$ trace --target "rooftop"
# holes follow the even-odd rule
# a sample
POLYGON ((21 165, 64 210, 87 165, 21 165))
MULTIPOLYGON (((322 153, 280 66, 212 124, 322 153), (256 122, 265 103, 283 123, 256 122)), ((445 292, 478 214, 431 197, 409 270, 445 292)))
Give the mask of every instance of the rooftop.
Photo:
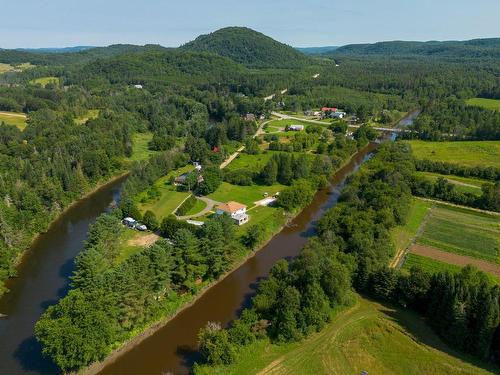
POLYGON ((225 212, 232 213, 233 213, 243 208, 247 209, 246 208, 247 206, 238 202, 230 201, 226 203, 218 206, 218 210, 219 209, 225 212))

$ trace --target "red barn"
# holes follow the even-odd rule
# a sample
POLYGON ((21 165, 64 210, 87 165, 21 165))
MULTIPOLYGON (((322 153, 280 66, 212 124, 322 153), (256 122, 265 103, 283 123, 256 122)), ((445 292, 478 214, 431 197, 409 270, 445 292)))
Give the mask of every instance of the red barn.
POLYGON ((337 110, 338 109, 334 107, 330 108, 328 107, 324 107, 320 110, 322 110, 322 112, 336 112, 337 110))

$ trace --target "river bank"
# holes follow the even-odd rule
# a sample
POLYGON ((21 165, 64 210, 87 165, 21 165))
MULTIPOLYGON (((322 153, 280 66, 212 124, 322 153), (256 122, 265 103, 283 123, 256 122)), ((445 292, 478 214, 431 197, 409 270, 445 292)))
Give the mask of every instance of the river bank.
MULTIPOLYGON (((351 170, 353 165, 357 166, 359 162, 377 146, 369 144, 352 155, 333 173, 330 180, 331 184, 328 188, 318 190, 312 202, 302 209, 293 214, 286 217, 282 224, 272 232, 266 240, 261 244, 257 250, 247 252, 245 256, 237 260, 230 270, 228 271, 216 281, 214 281, 204 287, 188 301, 183 304, 175 313, 159 320, 146 327, 125 342, 118 348, 111 352, 103 361, 95 363, 84 369, 80 370, 77 374, 84 375, 93 375, 101 372, 127 354, 131 352, 145 341, 155 336, 157 332, 162 330, 175 320, 210 294, 220 285, 228 282, 228 279, 239 272, 247 264, 252 261, 278 237, 277 234, 289 230, 294 233, 301 230, 301 226, 292 222, 305 213, 305 216, 309 216, 308 210, 316 211, 318 207, 314 204, 320 194, 320 204, 323 198, 328 199, 336 189, 337 175, 341 175, 340 179, 342 182, 347 173, 343 169, 351 170)), ((117 374, 122 372, 111 372, 117 374)))
MULTIPOLYGON (((41 236, 49 231, 63 215, 76 206, 78 203, 105 188, 126 177, 130 172, 126 170, 125 172, 121 172, 104 181, 97 184, 77 199, 73 201, 59 212, 56 215, 51 221, 45 230, 36 234, 30 239, 29 243, 24 250, 19 253, 13 263, 13 266, 17 269, 20 264, 30 255, 32 249, 41 236)), ((9 280, 17 278, 17 274, 4 280, 0 280, 0 282, 8 288, 2 292, 0 288, 0 299, 9 292, 9 280)))

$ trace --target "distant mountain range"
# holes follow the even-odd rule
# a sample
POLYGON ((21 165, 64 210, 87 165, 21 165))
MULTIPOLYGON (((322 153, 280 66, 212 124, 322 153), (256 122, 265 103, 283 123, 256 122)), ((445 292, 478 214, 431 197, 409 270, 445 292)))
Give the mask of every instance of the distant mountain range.
POLYGON ((372 56, 389 57, 425 57, 448 58, 500 58, 500 38, 478 39, 466 41, 433 41, 425 42, 397 41, 381 42, 370 44, 353 44, 340 47, 332 46, 317 47, 295 48, 279 42, 261 33, 245 27, 227 27, 206 35, 202 35, 178 48, 166 48, 159 45, 147 45, 143 46, 124 44, 113 45, 105 47, 80 46, 60 48, 39 48, 0 49, 0 63, 19 64, 28 62, 37 65, 62 65, 91 62, 101 58, 107 58, 115 56, 148 52, 162 52, 175 50, 194 53, 212 54, 231 59, 235 62, 251 68, 294 68, 307 65, 311 62, 312 55, 334 58, 349 57, 368 57, 372 56))
POLYGON ((20 51, 30 52, 37 53, 68 53, 79 52, 95 48, 98 48, 95 46, 76 46, 72 47, 52 48, 17 48, 13 50, 20 51))
POLYGON ((334 51, 338 49, 340 47, 336 46, 325 46, 321 47, 296 47, 296 51, 297 50, 307 55, 319 55, 334 51))

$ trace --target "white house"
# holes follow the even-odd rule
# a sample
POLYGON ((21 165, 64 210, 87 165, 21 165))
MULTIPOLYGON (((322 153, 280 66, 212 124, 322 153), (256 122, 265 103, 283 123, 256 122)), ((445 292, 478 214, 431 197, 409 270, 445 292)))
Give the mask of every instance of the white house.
POLYGON ((304 125, 290 125, 289 127, 288 125, 288 130, 291 131, 303 131, 304 129, 304 125))
POLYGON ((216 214, 219 215, 225 214, 230 216, 238 225, 242 225, 248 222, 249 217, 246 213, 247 206, 237 202, 231 201, 217 207, 216 214))

